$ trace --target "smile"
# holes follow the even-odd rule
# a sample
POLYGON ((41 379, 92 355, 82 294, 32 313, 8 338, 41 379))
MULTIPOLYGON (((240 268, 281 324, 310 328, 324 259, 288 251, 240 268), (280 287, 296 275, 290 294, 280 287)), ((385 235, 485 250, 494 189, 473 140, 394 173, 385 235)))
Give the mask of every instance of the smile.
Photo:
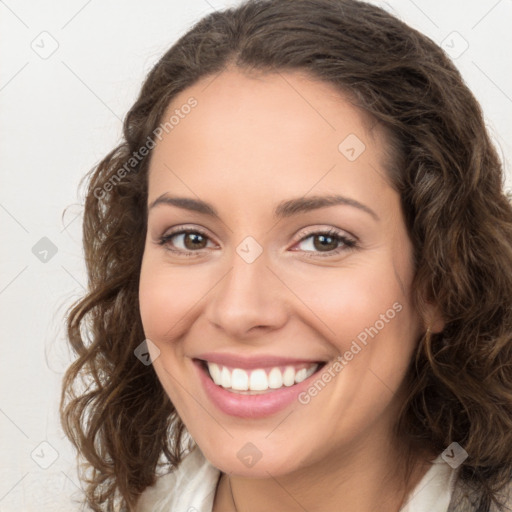
POLYGON ((251 360, 216 354, 208 357, 205 355, 194 360, 204 392, 210 401, 223 412, 231 416, 236 416, 244 418, 261 418, 276 413, 297 402, 298 394, 309 386, 314 374, 318 373, 325 365, 325 361, 303 361, 270 357, 251 360))
POLYGON ((315 363, 307 365, 285 366, 276 366, 269 368, 258 368, 250 370, 246 370, 241 368, 232 368, 207 361, 206 363, 209 374, 215 384, 229 391, 244 394, 254 394, 268 391, 269 389, 276 390, 285 387, 290 387, 303 381, 315 373, 321 364, 315 363))

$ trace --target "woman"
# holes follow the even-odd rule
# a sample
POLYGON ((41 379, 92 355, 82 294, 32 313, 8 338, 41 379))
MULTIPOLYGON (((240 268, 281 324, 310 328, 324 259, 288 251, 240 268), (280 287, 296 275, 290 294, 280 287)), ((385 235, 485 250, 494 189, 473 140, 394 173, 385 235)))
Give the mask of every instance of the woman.
POLYGON ((167 52, 150 73, 126 119, 123 141, 92 172, 85 204, 84 239, 90 291, 69 313, 69 341, 79 356, 65 375, 61 408, 63 427, 92 470, 85 498, 92 510, 289 511, 509 511, 512 462, 512 208, 502 189, 502 167, 486 132, 479 106, 452 63, 433 42, 377 7, 353 0, 254 0, 202 19, 167 52), (76 390, 80 375, 90 379, 87 389, 76 390))

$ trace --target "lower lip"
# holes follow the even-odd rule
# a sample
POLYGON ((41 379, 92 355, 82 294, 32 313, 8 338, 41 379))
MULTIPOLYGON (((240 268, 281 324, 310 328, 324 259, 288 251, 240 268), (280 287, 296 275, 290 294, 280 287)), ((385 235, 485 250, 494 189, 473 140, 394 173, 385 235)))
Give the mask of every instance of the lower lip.
POLYGON ((306 389, 310 384, 311 380, 317 376, 318 370, 312 375, 300 383, 294 385, 289 387, 284 387, 264 393, 255 395, 250 395, 234 393, 226 390, 220 386, 216 385, 207 373, 207 371, 198 360, 193 362, 198 370, 200 379, 204 389, 209 398, 220 410, 226 414, 242 418, 260 418, 272 415, 284 409, 298 399, 298 395, 306 389))

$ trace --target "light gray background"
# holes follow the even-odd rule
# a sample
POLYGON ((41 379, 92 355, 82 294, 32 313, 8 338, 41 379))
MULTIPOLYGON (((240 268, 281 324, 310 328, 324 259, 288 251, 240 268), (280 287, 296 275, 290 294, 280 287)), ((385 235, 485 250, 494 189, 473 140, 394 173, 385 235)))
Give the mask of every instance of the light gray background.
MULTIPOLYGON (((0 246, 0 304, 2 347, 0 375, 0 511, 75 511, 71 496, 80 497, 73 450, 61 431, 57 412, 62 374, 70 361, 63 330, 63 315, 66 307, 83 293, 86 281, 81 248, 81 196, 78 189, 79 179, 120 140, 122 119, 136 97, 143 78, 164 51, 198 19, 212 10, 239 3, 216 0, 90 1, 83 0, 40 2, 0 0, 0 157, 1 161, 0 216, 2 239, 0 246), (36 244, 46 236, 58 250, 54 256, 36 244)), ((512 0, 392 0, 374 1, 447 48, 482 106, 492 135, 504 160, 511 160, 512 96, 512 70, 509 59, 512 48, 512 0)), ((507 185, 511 185, 510 165, 506 162, 507 185)))

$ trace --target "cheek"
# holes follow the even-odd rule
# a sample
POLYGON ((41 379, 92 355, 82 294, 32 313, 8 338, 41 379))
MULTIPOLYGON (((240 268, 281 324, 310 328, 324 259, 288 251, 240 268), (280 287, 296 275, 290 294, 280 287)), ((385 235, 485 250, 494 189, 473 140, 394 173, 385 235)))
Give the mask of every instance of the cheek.
MULTIPOLYGON (((388 399, 400 384, 405 373, 414 349, 418 334, 418 321, 409 297, 404 294, 400 285, 391 271, 378 277, 374 276, 373 287, 359 294, 354 292, 352 299, 346 306, 345 324, 338 322, 338 330, 343 333, 337 348, 343 353, 345 361, 351 361, 347 372, 357 383, 361 378, 371 385, 368 395, 373 397, 370 401, 388 399), (369 380, 364 376, 369 376, 369 380)), ((360 382, 364 395, 365 386, 360 382)), ((353 285, 357 287, 361 280, 353 285)))
POLYGON ((409 363, 418 335, 418 321, 411 304, 410 297, 402 290, 409 290, 410 276, 401 275, 401 284, 397 278, 389 258, 385 257, 338 270, 329 269, 329 276, 321 278, 320 272, 327 272, 325 268, 319 270, 316 278, 300 283, 296 280, 297 289, 313 313, 315 329, 323 332, 326 340, 338 351, 340 365, 334 373, 342 377, 336 380, 340 396, 362 397, 360 403, 378 405, 389 399, 391 390, 397 389, 409 363))
POLYGON ((139 289, 139 304, 142 323, 146 337, 153 340, 160 340, 161 336, 165 328, 169 330, 169 318, 165 311, 165 305, 169 303, 170 296, 167 284, 160 274, 148 264, 147 260, 143 260, 141 271, 139 289))
POLYGON ((378 330, 384 332, 408 327, 408 319, 410 312, 409 303, 410 299, 404 294, 391 265, 383 258, 379 260, 373 257, 372 261, 361 260, 356 264, 340 268, 311 268, 307 279, 299 278, 290 271, 285 280, 310 311, 312 321, 339 350, 345 350, 352 340, 358 337, 364 341, 366 331, 377 323, 378 330))
POLYGON ((182 395, 181 387, 176 384, 176 380, 182 381, 184 369, 182 365, 182 344, 173 342, 180 334, 177 329, 186 330, 183 320, 197 299, 193 291, 194 287, 186 284, 183 269, 173 269, 163 264, 161 258, 151 250, 144 255, 141 268, 139 288, 139 308, 145 336, 154 343, 158 349, 158 357, 152 357, 153 367, 161 383, 172 402, 186 412, 187 407, 187 397, 182 395))
POLYGON ((179 266, 172 267, 163 262, 161 256, 153 254, 145 255, 142 263, 139 288, 139 303, 141 318, 146 336, 157 341, 164 341, 176 338, 183 329, 188 317, 193 315, 194 308, 207 293, 209 280, 205 279, 206 275, 200 275, 192 269, 179 266))

